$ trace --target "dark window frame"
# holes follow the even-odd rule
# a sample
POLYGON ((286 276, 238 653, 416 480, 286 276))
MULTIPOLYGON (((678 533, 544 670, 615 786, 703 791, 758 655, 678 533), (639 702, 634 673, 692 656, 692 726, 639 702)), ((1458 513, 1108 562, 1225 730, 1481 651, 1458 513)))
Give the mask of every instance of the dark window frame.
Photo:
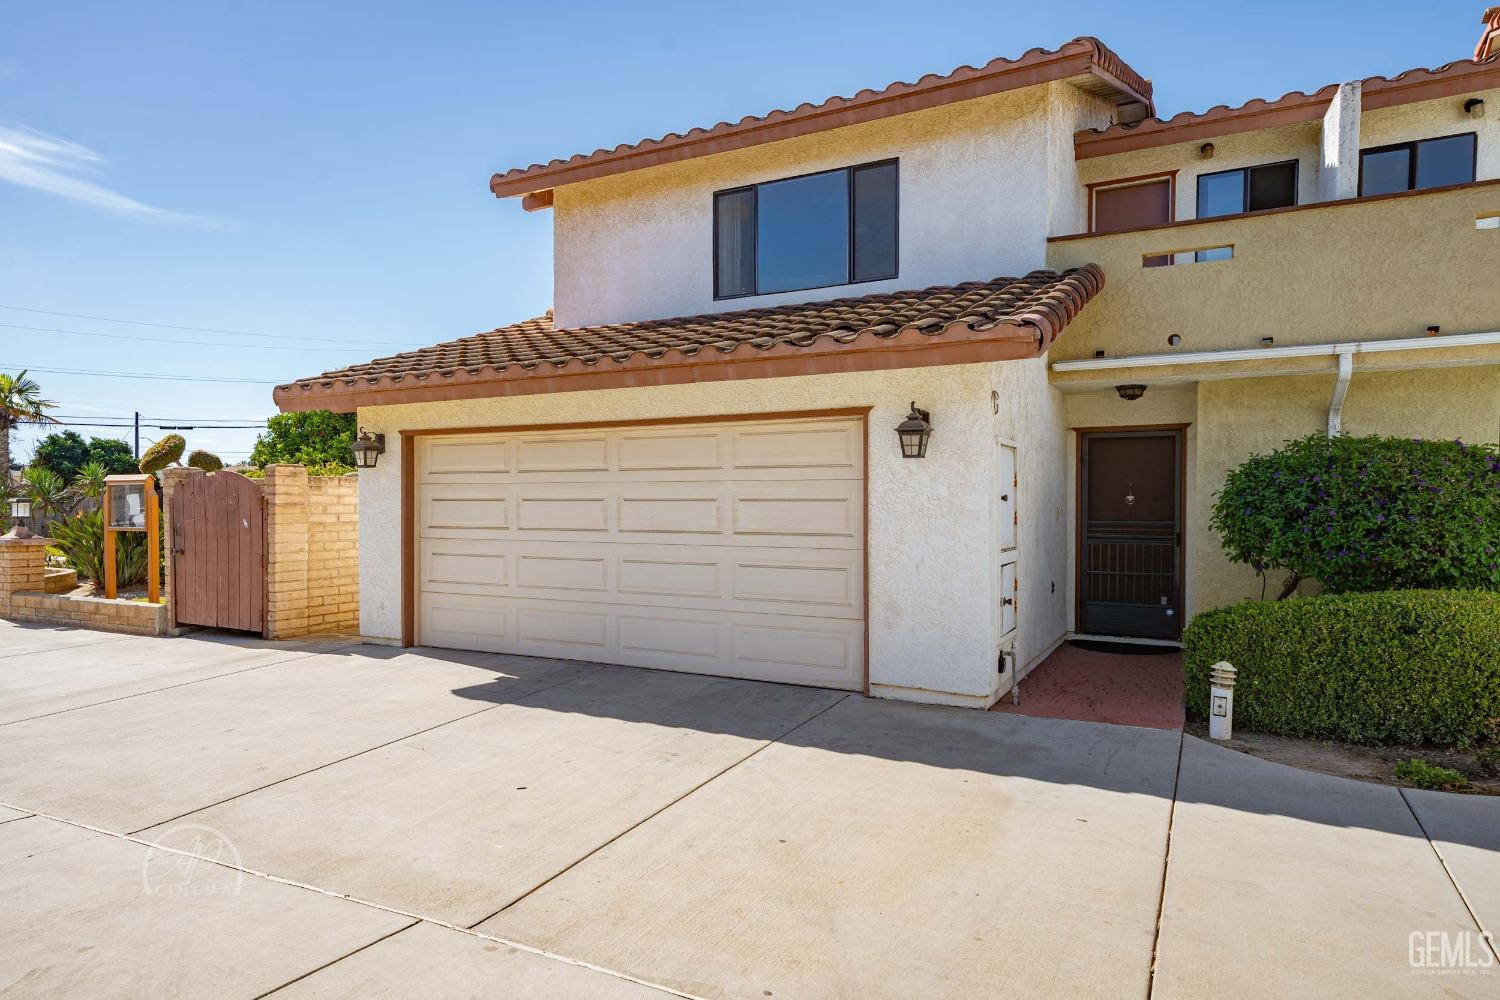
POLYGON ((1432 136, 1379 146, 1359 149, 1359 172, 1358 197, 1372 197, 1365 194, 1365 157, 1370 154, 1377 154, 1401 150, 1408 151, 1408 163, 1406 192, 1432 189, 1416 187, 1419 155, 1419 147, 1425 143, 1465 137, 1473 137, 1470 171, 1471 181, 1461 183, 1473 183, 1477 176, 1477 165, 1478 145, 1477 130, 1450 134, 1432 136))
POLYGON ((1242 187, 1242 206, 1240 212, 1231 214, 1248 214, 1252 211, 1249 207, 1251 192, 1250 171, 1257 169, 1293 165, 1292 191, 1294 200, 1291 206, 1280 206, 1276 208, 1254 210, 1258 211, 1274 211, 1281 207, 1295 207, 1300 204, 1300 158, 1292 158, 1284 160, 1252 164, 1242 167, 1197 174, 1195 178, 1195 199, 1194 210, 1196 219, 1223 218, 1229 216, 1203 216, 1202 211, 1202 194, 1201 183, 1204 178, 1216 177, 1234 173, 1244 174, 1244 181, 1242 187))
POLYGON ((719 301, 793 292, 807 291, 897 279, 900 271, 900 175, 899 158, 892 157, 833 169, 813 171, 715 191, 712 197, 711 225, 712 229, 712 284, 714 301, 719 301), (818 176, 845 173, 848 204, 847 247, 847 276, 849 280, 767 292, 760 291, 759 260, 759 189, 766 185, 818 176), (893 202, 896 224, 893 245, 893 269, 889 275, 858 279, 853 276, 856 267, 855 236, 857 222, 855 208, 855 175, 858 170, 890 165, 896 169, 893 202), (720 280, 719 201, 722 196, 741 194, 748 191, 752 194, 752 223, 750 229, 750 251, 755 288, 751 291, 732 294, 719 294, 720 280))

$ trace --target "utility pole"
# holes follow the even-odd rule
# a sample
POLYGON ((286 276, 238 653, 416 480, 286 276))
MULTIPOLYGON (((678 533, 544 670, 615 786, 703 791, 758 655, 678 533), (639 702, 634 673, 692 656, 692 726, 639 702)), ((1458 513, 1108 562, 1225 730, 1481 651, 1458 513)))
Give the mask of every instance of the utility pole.
POLYGON ((137 461, 139 461, 140 455, 140 414, 137 410, 134 414, 134 455, 137 461))

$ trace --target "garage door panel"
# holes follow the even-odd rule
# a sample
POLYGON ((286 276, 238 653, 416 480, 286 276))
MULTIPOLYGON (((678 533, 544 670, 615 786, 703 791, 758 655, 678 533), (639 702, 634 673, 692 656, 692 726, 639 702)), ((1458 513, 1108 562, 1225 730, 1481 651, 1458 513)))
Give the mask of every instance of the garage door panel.
POLYGON ((521 473, 558 472, 601 472, 609 470, 609 442, 604 435, 584 437, 520 437, 517 443, 518 454, 516 468, 521 473))
POLYGON ((493 554, 453 548, 454 540, 439 539, 423 543, 420 567, 420 580, 423 591, 497 596, 506 593, 510 587, 511 556, 507 554, 493 554))
POLYGON ((537 643, 574 649, 586 649, 597 652, 604 652, 609 648, 610 613, 595 607, 560 607, 555 605, 537 606, 520 605, 516 611, 517 639, 524 643, 537 643))
POLYGON ((644 431, 624 432, 619 436, 617 469, 621 472, 719 472, 724 466, 724 431, 706 431, 668 432, 644 431))
POLYGON ((609 592, 609 557, 595 553, 580 556, 522 554, 517 557, 516 588, 519 594, 534 590, 557 590, 593 592, 603 594, 609 592))
POLYGON ((450 484, 425 486, 421 489, 419 503, 422 513, 423 534, 430 536, 484 537, 485 533, 503 532, 511 526, 511 495, 508 487, 501 485, 450 484))
POLYGON ((626 599, 645 598, 717 598, 722 592, 721 561, 676 557, 665 555, 655 558, 633 552, 619 560, 617 591, 626 599))
POLYGON ((862 687, 864 655, 864 505, 862 421, 816 419, 423 439, 419 451, 419 641, 430 644, 619 663, 845 688, 862 687))
POLYGON ((506 473, 513 469, 512 442, 506 438, 476 437, 441 439, 423 439, 422 466, 425 480, 434 482, 449 481, 468 475, 506 473))
POLYGON ((651 491, 624 489, 618 499, 619 518, 617 522, 621 533, 642 532, 677 534, 719 535, 724 532, 724 497, 716 493, 707 493, 700 487, 685 495, 664 495, 661 487, 651 491))
POLYGON ((604 533, 609 529, 609 497, 605 495, 580 496, 574 493, 536 493, 523 491, 518 495, 516 527, 519 532, 562 531, 570 532, 583 531, 604 533))
POLYGON ((504 652, 514 647, 513 609, 499 604, 492 598, 476 596, 430 593, 423 595, 419 616, 420 641, 427 645, 496 652, 504 652))
POLYGON ((766 425, 737 428, 730 432, 733 436, 733 463, 735 469, 788 469, 824 467, 854 471, 862 464, 863 444, 858 435, 859 426, 845 422, 841 424, 803 425, 766 425))
MULTIPOLYGON (((858 621, 681 609, 661 613, 629 607, 603 607, 582 603, 517 599, 508 602, 516 623, 513 635, 506 631, 510 617, 489 618, 484 611, 465 604, 444 603, 439 614, 431 616, 435 625, 449 629, 442 637, 478 644, 464 647, 568 659, 579 659, 847 689, 861 686, 863 665, 863 623, 858 621)), ((468 602, 474 598, 440 596, 443 602, 468 602)), ((425 632, 423 642, 439 645, 425 632)))
MULTIPOLYGON (((808 538, 853 540, 862 537, 861 494, 858 484, 836 487, 813 484, 785 484, 785 488, 774 490, 760 489, 738 491, 734 499, 733 530, 736 535, 779 536, 804 541, 789 544, 805 544, 808 538)), ((766 544, 764 537, 758 544, 766 544)))

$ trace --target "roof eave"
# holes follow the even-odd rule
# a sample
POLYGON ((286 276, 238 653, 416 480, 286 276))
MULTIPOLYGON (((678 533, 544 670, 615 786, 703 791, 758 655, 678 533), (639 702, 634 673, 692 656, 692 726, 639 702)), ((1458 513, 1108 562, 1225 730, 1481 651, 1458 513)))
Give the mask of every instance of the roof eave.
POLYGON ((819 105, 774 112, 757 119, 719 125, 576 157, 566 161, 491 176, 490 189, 496 197, 524 196, 596 178, 797 137, 1060 80, 1084 77, 1098 80, 1118 106, 1143 105, 1148 115, 1155 112, 1151 96, 1125 79, 1133 70, 1096 39, 1078 38, 1053 51, 1036 50, 1010 62, 998 61, 981 71, 960 73, 910 85, 893 85, 877 92, 862 92, 851 98, 834 98, 819 105))
MULTIPOLYGON (((1083 159, 1320 120, 1339 86, 1331 83, 1312 93, 1293 92, 1274 100, 1255 99, 1235 108, 1220 106, 1201 113, 1183 112, 1167 120, 1151 120, 1074 134, 1075 159, 1083 159)), ((1500 58, 1492 58, 1484 62, 1460 61, 1434 69, 1413 69, 1392 77, 1374 77, 1361 80, 1361 109, 1368 111, 1500 87, 1500 58)))
POLYGON ((361 407, 592 390, 783 377, 1016 360, 1042 356, 1061 331, 1060 325, 1043 317, 978 330, 958 320, 936 334, 908 328, 887 339, 866 333, 853 343, 832 343, 822 348, 781 344, 763 351, 748 346, 716 356, 685 356, 677 350, 655 359, 639 353, 623 363, 603 361, 590 365, 575 360, 561 366, 524 369, 516 365, 499 371, 488 365, 476 372, 460 369, 444 374, 389 376, 300 382, 276 387, 273 398, 282 412, 324 409, 349 413, 361 407))

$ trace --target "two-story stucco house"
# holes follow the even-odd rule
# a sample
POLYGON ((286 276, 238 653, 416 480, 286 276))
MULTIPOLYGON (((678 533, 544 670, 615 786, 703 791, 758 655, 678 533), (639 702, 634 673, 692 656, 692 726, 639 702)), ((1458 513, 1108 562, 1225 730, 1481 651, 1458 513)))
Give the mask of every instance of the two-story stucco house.
POLYGON ((987 707, 1070 634, 1172 641, 1193 611, 1260 594, 1261 580, 1226 560, 1205 522, 1223 474, 1253 452, 1319 430, 1496 440, 1500 426, 1500 11, 1492 9, 1474 59, 1158 120, 1148 80, 1092 38, 846 97, 500 173, 490 189, 554 220, 554 309, 542 317, 278 387, 280 408, 358 411, 359 425, 388 443, 376 467, 360 473, 362 632, 376 641, 513 652, 835 687, 895 698, 987 707))

